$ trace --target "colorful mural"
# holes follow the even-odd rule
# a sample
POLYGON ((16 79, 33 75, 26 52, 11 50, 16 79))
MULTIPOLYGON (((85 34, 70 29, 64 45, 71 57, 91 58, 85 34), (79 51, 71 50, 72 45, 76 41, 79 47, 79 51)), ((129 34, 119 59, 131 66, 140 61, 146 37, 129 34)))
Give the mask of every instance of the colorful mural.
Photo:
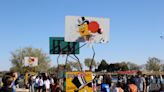
POLYGON ((66 16, 65 23, 65 41, 70 42, 86 42, 88 41, 96 43, 107 43, 109 39, 109 19, 101 18, 86 17, 74 16, 66 16))
POLYGON ((92 72, 66 72, 66 92, 92 92, 92 72))

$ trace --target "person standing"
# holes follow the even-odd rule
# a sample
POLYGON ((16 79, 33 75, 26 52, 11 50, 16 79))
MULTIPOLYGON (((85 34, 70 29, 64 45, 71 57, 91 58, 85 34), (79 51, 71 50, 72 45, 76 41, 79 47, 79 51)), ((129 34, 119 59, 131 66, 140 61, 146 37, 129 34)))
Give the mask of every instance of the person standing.
POLYGON ((138 89, 136 84, 135 83, 134 78, 133 80, 131 77, 130 82, 128 86, 128 92, 138 92, 138 89))
POLYGON ((97 88, 96 79, 93 79, 92 83, 93 81, 93 92, 97 92, 97 88))
POLYGON ((12 86, 13 91, 11 92, 16 92, 16 83, 15 85, 16 81, 16 78, 17 80, 18 76, 16 72, 10 72, 9 74, 13 79, 11 86, 12 86))
POLYGON ((39 79, 39 77, 38 75, 35 79, 34 84, 35 92, 38 92, 39 91, 39 87, 38 83, 39 79))
POLYGON ((145 88, 146 90, 146 85, 145 78, 143 76, 142 77, 140 73, 135 79, 135 82, 137 86, 138 90, 138 92, 146 92, 146 91, 145 88))
POLYGON ((2 79, 3 85, 1 89, 0 88, 0 92, 13 92, 14 91, 12 87, 12 83, 14 79, 13 78, 12 76, 8 75, 4 75, 2 79))
POLYGON ((28 79, 29 88, 30 92, 34 92, 34 89, 33 82, 34 81, 31 74, 28 79))
POLYGON ((45 87, 45 92, 49 92, 50 88, 50 81, 46 75, 44 82, 43 83, 45 87))
POLYGON ((146 87, 146 92, 149 92, 150 82, 150 76, 146 76, 145 74, 146 87))
POLYGON ((103 78, 103 83, 101 85, 101 92, 110 92, 110 79, 108 75, 104 75, 103 78))
POLYGON ((140 89, 139 87, 140 91, 141 92, 146 92, 146 82, 144 76, 146 75, 141 75, 143 76, 139 75, 140 85, 139 84, 140 89))
POLYGON ((38 86, 39 90, 39 92, 42 92, 43 90, 43 77, 41 76, 39 76, 38 84, 39 88, 38 86))
POLYGON ((116 88, 112 91, 115 92, 124 92, 123 88, 122 90, 123 84, 120 82, 118 82, 116 88))
POLYGON ((62 92, 62 91, 59 84, 59 79, 58 78, 54 78, 54 83, 56 84, 52 86, 52 88, 51 92, 62 92))

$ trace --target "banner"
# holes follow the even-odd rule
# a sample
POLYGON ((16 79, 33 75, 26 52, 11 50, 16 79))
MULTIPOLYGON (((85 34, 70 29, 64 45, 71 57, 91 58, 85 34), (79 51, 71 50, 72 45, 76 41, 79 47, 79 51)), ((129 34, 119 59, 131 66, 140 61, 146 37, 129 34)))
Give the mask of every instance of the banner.
POLYGON ((92 92, 92 72, 66 72, 66 92, 92 92))
POLYGON ((24 65, 27 66, 33 67, 38 65, 38 58, 36 57, 24 57, 24 65))
POLYGON ((107 43, 109 40, 109 19, 107 18, 101 18, 89 17, 73 16, 66 16, 65 19, 65 41, 70 42, 87 42, 87 41, 95 43, 107 43))

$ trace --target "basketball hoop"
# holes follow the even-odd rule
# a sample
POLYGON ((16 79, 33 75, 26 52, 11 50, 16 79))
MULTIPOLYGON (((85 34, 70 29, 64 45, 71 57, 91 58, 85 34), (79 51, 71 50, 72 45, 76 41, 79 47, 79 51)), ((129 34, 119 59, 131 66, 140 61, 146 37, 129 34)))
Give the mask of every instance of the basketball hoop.
POLYGON ((94 41, 92 37, 91 38, 90 37, 88 41, 86 41, 86 42, 88 46, 86 47, 92 48, 93 44, 93 40, 94 41))

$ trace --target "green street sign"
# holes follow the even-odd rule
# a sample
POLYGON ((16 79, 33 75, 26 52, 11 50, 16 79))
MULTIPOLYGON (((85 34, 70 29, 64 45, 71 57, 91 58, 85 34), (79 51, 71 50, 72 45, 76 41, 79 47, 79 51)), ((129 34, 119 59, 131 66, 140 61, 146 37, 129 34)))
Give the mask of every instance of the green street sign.
POLYGON ((50 47, 50 54, 79 54, 79 42, 66 42, 64 41, 64 37, 50 37, 49 40, 50 45, 49 43, 50 47))

